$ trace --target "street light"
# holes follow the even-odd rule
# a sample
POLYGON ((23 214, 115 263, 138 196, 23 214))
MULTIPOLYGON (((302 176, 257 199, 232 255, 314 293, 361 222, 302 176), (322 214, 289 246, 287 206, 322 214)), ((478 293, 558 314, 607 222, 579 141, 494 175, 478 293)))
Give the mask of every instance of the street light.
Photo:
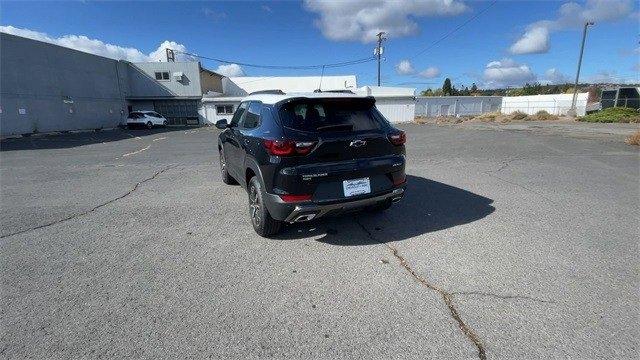
POLYGON ((574 92, 572 100, 572 104, 570 110, 568 114, 570 116, 577 116, 576 106, 579 78, 583 54, 586 37, 587 30, 588 26, 593 26, 595 22, 585 22, 584 26, 581 46, 579 58, 578 62, 577 71, 574 87, 574 92))

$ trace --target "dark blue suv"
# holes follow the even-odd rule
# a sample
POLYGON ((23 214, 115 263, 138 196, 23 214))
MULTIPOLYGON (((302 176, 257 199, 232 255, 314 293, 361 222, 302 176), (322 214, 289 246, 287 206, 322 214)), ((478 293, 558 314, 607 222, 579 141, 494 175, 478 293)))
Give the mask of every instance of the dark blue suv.
POLYGON ((376 108, 374 98, 341 93, 313 93, 309 94, 257 94, 246 97, 236 110, 231 121, 219 120, 215 126, 223 130, 217 138, 222 179, 227 184, 238 183, 248 191, 249 213, 253 227, 259 235, 266 237, 276 234, 284 223, 304 222, 322 217, 361 209, 384 210, 403 197, 406 183, 405 170, 405 133, 393 127, 376 108))

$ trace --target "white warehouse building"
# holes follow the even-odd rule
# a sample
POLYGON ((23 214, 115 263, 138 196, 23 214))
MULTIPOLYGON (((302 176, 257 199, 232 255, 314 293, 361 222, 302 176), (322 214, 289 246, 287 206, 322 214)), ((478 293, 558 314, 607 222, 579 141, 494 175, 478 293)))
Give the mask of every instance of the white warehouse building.
POLYGON ((392 123, 409 122, 414 120, 416 107, 415 88, 391 87, 381 87, 365 86, 358 89, 356 93, 361 95, 372 96, 376 99, 376 106, 381 113, 392 123))
POLYGON ((358 95, 373 96, 376 100, 376 105, 380 112, 390 121, 395 123, 413 121, 415 114, 415 88, 375 87, 365 86, 357 89, 356 75, 346 75, 344 76, 327 76, 281 77, 231 77, 222 79, 222 93, 211 92, 203 95, 200 112, 201 118, 212 124, 221 119, 230 119, 243 97, 253 92, 271 90, 280 90, 286 93, 304 93, 313 92, 319 89, 323 91, 350 91, 358 95))

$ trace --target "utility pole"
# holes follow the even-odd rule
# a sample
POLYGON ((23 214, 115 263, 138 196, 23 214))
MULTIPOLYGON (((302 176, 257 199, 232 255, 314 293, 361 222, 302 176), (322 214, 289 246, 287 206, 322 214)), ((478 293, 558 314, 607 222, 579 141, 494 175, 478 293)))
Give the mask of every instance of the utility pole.
POLYGON ((168 48, 165 48, 166 52, 167 62, 175 62, 175 55, 173 50, 168 48))
POLYGON ((593 26, 595 22, 585 22, 583 30, 582 40, 581 45, 579 58, 578 62, 577 71, 574 87, 574 92, 571 107, 569 111, 568 115, 572 116, 576 116, 577 112, 576 109, 576 105, 579 79, 583 55, 586 36, 588 26, 593 26))
POLYGON ((376 35, 378 39, 377 42, 377 46, 374 50, 374 55, 378 56, 377 57, 377 86, 381 86, 381 57, 384 50, 382 46, 381 46, 383 41, 386 40, 383 36, 387 33, 384 32, 380 32, 376 35))

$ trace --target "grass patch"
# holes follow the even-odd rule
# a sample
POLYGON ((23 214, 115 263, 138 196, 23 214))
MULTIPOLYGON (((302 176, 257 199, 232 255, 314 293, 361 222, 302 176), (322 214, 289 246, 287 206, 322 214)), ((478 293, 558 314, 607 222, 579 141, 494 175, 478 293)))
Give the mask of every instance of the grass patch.
POLYGON ((519 111, 516 111, 508 115, 509 116, 511 120, 519 120, 523 121, 530 120, 529 115, 523 112, 519 111))
POLYGON ((474 120, 477 120, 483 122, 492 122, 496 121, 497 118, 501 116, 502 115, 498 112, 488 112, 490 113, 485 113, 478 116, 474 117, 474 120))
POLYGON ((609 108, 578 118, 579 121, 589 122, 610 123, 640 123, 640 113, 637 109, 615 107, 613 108, 609 108))
POLYGON ((632 145, 640 146, 640 130, 639 130, 625 139, 625 143, 632 145))
POLYGON ((416 116, 414 119, 415 122, 419 124, 424 124, 431 123, 430 119, 428 117, 424 116, 416 116))
POLYGON ((551 114, 544 110, 541 110, 539 111, 532 117, 536 120, 543 121, 554 120, 558 120, 559 117, 556 115, 551 114))

